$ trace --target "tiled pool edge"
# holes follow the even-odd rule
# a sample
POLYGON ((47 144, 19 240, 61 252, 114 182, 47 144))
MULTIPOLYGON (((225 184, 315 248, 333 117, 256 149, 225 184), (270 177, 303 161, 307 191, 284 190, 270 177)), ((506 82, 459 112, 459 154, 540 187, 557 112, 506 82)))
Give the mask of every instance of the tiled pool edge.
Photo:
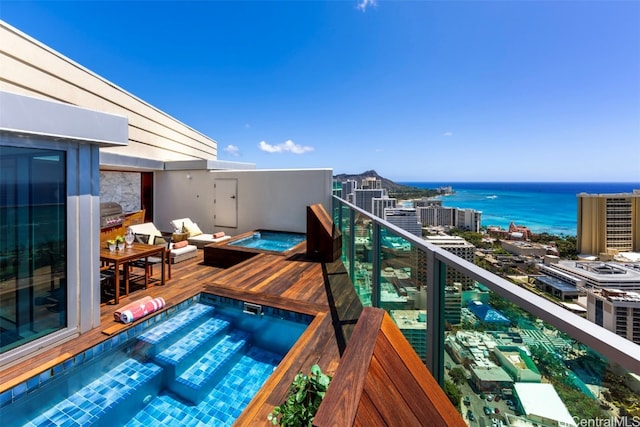
MULTIPOLYGON (((53 379, 66 371, 82 365, 92 360, 103 353, 112 349, 138 335, 143 331, 172 315, 177 311, 180 311, 195 303, 200 302, 210 305, 222 304, 242 309, 245 301, 230 298, 207 293, 200 293, 149 317, 139 323, 120 332, 106 339, 100 343, 43 371, 5 391, 0 394, 0 409, 13 403, 36 391, 53 379)), ((299 323, 310 324, 314 316, 266 306, 262 306, 262 312, 267 315, 299 323)))
MULTIPOLYGON (((310 324, 314 317, 315 316, 267 306, 261 306, 264 314, 278 318, 298 323, 310 324)), ((221 304, 241 309, 243 309, 245 301, 240 300, 228 297, 224 297, 217 295, 207 293, 203 293, 199 294, 200 302, 211 305, 221 304)))

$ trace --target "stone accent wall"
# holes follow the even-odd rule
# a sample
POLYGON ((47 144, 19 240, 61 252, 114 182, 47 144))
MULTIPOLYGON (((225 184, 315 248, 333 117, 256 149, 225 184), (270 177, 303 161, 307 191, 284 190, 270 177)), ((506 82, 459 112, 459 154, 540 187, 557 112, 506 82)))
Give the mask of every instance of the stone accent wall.
POLYGON ((119 203, 122 207, 124 212, 133 212, 141 209, 141 174, 136 172, 104 171, 100 171, 100 202, 114 202, 119 203))

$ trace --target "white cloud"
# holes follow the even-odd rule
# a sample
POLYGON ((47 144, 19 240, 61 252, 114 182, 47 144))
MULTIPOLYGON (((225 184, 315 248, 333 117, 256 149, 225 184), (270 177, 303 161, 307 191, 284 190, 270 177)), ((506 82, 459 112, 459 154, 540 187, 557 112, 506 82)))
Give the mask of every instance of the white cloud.
POLYGON ((230 144, 222 150, 233 156, 239 156, 239 147, 235 146, 230 144))
POLYGON ((365 12, 367 8, 371 6, 373 7, 377 6, 377 0, 360 0, 356 6, 357 9, 363 12, 365 12))
POLYGON ((448 137, 453 136, 453 132, 447 131, 448 132, 444 132, 443 135, 443 136, 448 137))
POLYGON ((315 150, 310 146, 303 146, 295 143, 291 140, 288 140, 283 143, 275 145, 272 145, 264 141, 259 142, 259 146, 260 150, 271 153, 290 152, 296 154, 301 154, 315 150))

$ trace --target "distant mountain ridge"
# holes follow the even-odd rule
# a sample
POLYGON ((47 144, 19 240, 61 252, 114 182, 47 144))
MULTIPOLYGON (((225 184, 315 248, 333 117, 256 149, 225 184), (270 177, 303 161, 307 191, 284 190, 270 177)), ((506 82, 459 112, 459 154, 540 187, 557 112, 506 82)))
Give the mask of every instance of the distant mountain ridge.
POLYGON ((356 180, 360 186, 363 179, 373 177, 381 180, 383 188, 386 188, 389 192, 393 192, 404 191, 415 189, 415 187, 405 186, 407 185, 398 184, 391 180, 383 177, 378 174, 375 170, 371 170, 358 174, 344 174, 334 175, 334 179, 337 181, 342 182, 349 180, 356 180))

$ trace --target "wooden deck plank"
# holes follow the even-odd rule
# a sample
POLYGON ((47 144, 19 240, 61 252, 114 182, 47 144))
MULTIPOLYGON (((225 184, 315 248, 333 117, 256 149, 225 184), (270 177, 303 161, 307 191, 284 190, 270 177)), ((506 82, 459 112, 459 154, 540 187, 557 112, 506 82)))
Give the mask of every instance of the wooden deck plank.
MULTIPOLYGON (((371 361, 370 368, 366 376, 365 385, 365 393, 379 413, 382 420, 386 421, 387 425, 410 426, 419 426, 421 423, 403 397, 403 393, 394 385, 393 380, 384 369, 383 362, 376 356, 377 348, 371 361)), ((428 420, 430 425, 441 425, 435 420, 428 420)))
POLYGON ((407 370, 405 378, 420 379, 420 381, 417 385, 422 388, 422 395, 427 397, 428 401, 431 402, 431 409, 437 412, 437 418, 440 425, 454 426, 459 425, 464 425, 464 422, 432 375, 427 371, 424 365, 402 333, 389 316, 386 316, 382 323, 382 330, 384 334, 393 344, 389 344, 388 352, 392 351, 403 356, 404 364, 407 370))

